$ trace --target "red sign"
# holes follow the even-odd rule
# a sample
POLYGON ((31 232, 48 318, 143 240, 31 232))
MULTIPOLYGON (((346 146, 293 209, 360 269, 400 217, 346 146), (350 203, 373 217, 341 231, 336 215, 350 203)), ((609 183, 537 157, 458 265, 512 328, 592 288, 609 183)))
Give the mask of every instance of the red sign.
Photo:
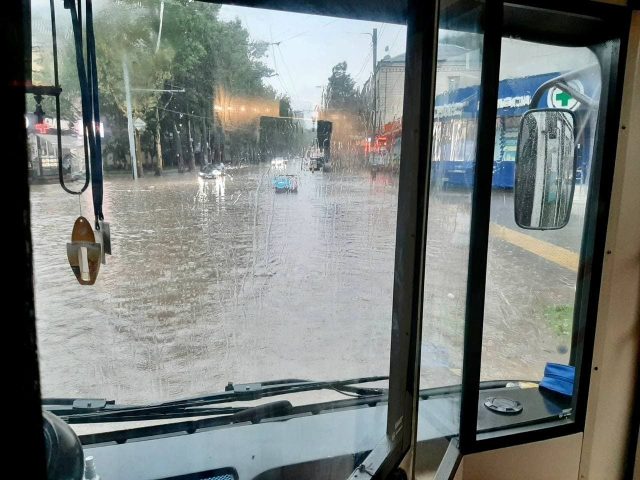
POLYGON ((34 128, 40 132, 41 134, 45 134, 50 131, 50 127, 47 123, 43 122, 44 123, 36 123, 34 126, 34 128))

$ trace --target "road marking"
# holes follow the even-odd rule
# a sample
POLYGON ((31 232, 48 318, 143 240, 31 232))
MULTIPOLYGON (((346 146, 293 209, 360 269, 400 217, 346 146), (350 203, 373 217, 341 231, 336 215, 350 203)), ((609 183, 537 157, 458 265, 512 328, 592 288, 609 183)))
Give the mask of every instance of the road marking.
POLYGON ((499 225, 491 222, 490 229, 490 235, 494 238, 498 238, 514 245, 557 264, 572 271, 577 272, 579 263, 579 255, 566 249, 499 225))

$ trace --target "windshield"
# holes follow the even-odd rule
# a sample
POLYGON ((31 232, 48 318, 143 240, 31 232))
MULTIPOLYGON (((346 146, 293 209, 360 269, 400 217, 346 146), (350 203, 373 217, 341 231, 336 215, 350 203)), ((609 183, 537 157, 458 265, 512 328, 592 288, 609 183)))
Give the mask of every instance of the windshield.
MULTIPOLYGON (((80 196, 65 193, 58 183, 55 105, 51 97, 42 100, 43 122, 32 116, 37 107, 33 95, 28 96, 32 221, 34 252, 37 320, 43 398, 102 398, 120 405, 142 405, 222 392, 227 385, 292 379, 329 381, 388 376, 399 156, 373 175, 367 161, 374 126, 381 131, 402 117, 402 83, 390 80, 385 92, 394 101, 375 119, 371 108, 374 89, 371 75, 374 36, 378 44, 378 58, 404 65, 405 26, 183 1, 98 1, 93 2, 104 180, 104 217, 110 223, 112 252, 100 266, 94 285, 79 285, 65 250, 77 217, 85 216, 93 226, 92 187, 80 196)), ((65 185, 79 191, 85 181, 80 92, 71 12, 55 1, 60 85, 63 151, 72 168, 63 172, 65 185)), ((54 81, 49 1, 32 0, 34 84, 51 85, 54 81)), ((303 404, 350 397, 331 387, 279 397, 303 404)), ((387 381, 379 379, 368 386, 387 388, 387 381)))

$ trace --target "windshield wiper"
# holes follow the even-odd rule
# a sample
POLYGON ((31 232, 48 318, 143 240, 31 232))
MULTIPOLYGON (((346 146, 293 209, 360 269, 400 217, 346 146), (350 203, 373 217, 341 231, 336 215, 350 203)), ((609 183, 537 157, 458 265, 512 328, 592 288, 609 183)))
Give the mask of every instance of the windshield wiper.
MULTIPOLYGON (((43 408, 59 416, 68 423, 96 423, 153 420, 193 417, 215 416, 226 419, 226 423, 236 423, 247 416, 257 419, 295 415, 301 409, 309 409, 316 411, 322 404, 291 407, 289 402, 274 402, 252 407, 214 407, 215 404, 247 401, 285 394, 325 389, 329 389, 355 398, 351 400, 341 400, 328 402, 336 407, 348 401, 349 405, 373 405, 387 401, 388 389, 356 386, 365 383, 388 380, 387 376, 377 376, 335 381, 311 381, 292 379, 246 384, 228 384, 224 392, 174 401, 145 405, 119 405, 103 399, 43 399, 43 408)), ((420 390, 420 399, 460 394, 460 384, 441 387, 420 390)), ((481 381, 480 390, 500 388, 521 382, 517 380, 481 381)))
POLYGON ((215 415, 234 415, 246 411, 248 407, 210 407, 217 404, 254 400, 278 395, 328 389, 347 395, 359 397, 379 396, 387 393, 387 389, 358 387, 354 385, 387 380, 388 376, 375 376, 335 381, 312 381, 296 379, 289 379, 246 384, 228 384, 223 392, 173 401, 144 405, 117 405, 115 401, 102 399, 43 399, 43 408, 59 416, 68 423, 84 423, 163 419, 215 415))
POLYGON ((246 422, 259 423, 264 419, 288 415, 293 407, 289 401, 277 401, 251 407, 241 407, 178 409, 174 411, 152 412, 137 410, 115 411, 89 414, 61 415, 60 418, 70 424, 99 423, 158 420, 177 419, 192 417, 218 417, 228 419, 228 423, 241 423, 246 422))

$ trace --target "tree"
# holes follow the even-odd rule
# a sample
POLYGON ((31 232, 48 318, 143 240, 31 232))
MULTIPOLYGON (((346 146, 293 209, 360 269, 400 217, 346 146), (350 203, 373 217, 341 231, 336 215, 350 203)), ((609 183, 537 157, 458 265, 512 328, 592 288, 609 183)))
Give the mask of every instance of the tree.
MULTIPOLYGON (((170 44, 175 54, 171 70, 172 85, 184 88, 186 93, 173 96, 170 109, 183 115, 182 122, 186 129, 179 140, 187 140, 186 147, 190 168, 193 168, 195 155, 193 141, 200 144, 203 161, 209 160, 209 147, 214 146, 213 156, 219 161, 223 159, 224 143, 229 142, 229 152, 238 158, 242 157, 256 145, 257 121, 252 125, 245 125, 249 130, 243 130, 227 124, 214 110, 215 104, 239 98, 275 98, 275 93, 263 83, 262 78, 272 73, 260 60, 268 48, 265 44, 251 41, 248 33, 239 21, 224 22, 218 21, 219 6, 194 2, 181 2, 165 12, 165 24, 162 41, 170 44)), ((165 116, 172 130, 178 113, 170 113, 165 116)))
MULTIPOLYGON (((332 74, 328 79, 325 98, 325 108, 321 115, 321 119, 331 121, 332 125, 331 141, 344 145, 354 145, 368 133, 370 110, 364 94, 355 88, 355 83, 347 70, 347 62, 341 62, 332 67, 332 74)), ((338 155, 340 151, 335 151, 338 155)))
POLYGON ((328 79, 328 84, 326 89, 325 108, 329 110, 339 110, 356 111, 360 105, 358 93, 355 87, 355 83, 350 74, 347 73, 347 62, 343 61, 335 65, 332 69, 332 74, 328 79))
MULTIPOLYGON (((151 91, 161 89, 165 81, 170 78, 170 70, 175 53, 170 45, 164 45, 155 53, 155 47, 157 36, 157 30, 148 11, 128 8, 110 8, 96 20, 96 46, 101 97, 103 102, 112 103, 121 113, 121 117, 112 119, 118 123, 126 123, 126 101, 123 71, 123 65, 127 64, 130 79, 133 119, 140 118, 147 120, 154 114, 162 93, 151 91)), ((143 175, 141 137, 154 134, 147 129, 143 133, 135 132, 139 175, 143 175)), ((156 151, 156 157, 162 163, 161 151, 156 151)))
MULTIPOLYGON (((216 112, 215 105, 223 101, 250 101, 275 100, 276 94, 262 79, 273 72, 261 61, 269 46, 263 42, 254 42, 239 20, 224 22, 217 17, 221 6, 186 0, 166 0, 162 34, 158 43, 160 0, 123 0, 105 6, 95 18, 96 46, 100 93, 101 114, 110 133, 103 141, 104 152, 122 160, 129 152, 128 128, 123 73, 123 60, 127 64, 131 78, 133 117, 143 119, 148 127, 136 135, 136 149, 154 158, 156 174, 161 174, 165 166, 165 157, 171 164, 176 157, 180 171, 194 168, 199 144, 203 162, 209 161, 213 146, 220 161, 226 152, 234 156, 256 159, 258 118, 239 128, 224 121, 216 112), (162 91, 183 89, 183 93, 162 91)), ((72 43, 64 57, 70 60, 61 61, 61 78, 77 78, 75 63, 75 48, 72 43)), ((79 117, 79 90, 76 84, 74 92, 75 104, 71 101, 64 107, 79 117)), ((140 163, 143 155, 138 155, 140 163)))

